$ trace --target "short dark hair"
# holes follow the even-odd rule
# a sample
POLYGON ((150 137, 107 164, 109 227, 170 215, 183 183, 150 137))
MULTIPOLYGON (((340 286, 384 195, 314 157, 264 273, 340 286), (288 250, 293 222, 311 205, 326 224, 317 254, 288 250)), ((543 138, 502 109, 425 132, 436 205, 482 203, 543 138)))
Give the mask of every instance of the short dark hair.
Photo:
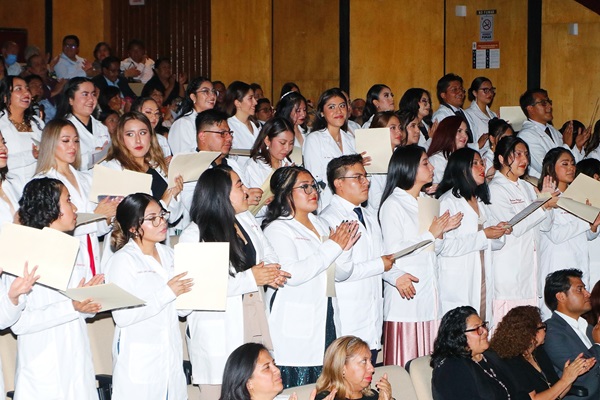
POLYGON ((228 117, 224 112, 214 109, 210 109, 200 112, 196 117, 196 131, 197 133, 209 126, 220 123, 224 121, 227 121, 228 117))
POLYGON ((512 127, 506 120, 498 118, 493 118, 488 121, 488 131, 489 135, 495 138, 498 138, 498 136, 502 136, 509 128, 512 129, 512 127))
POLYGON ((434 342, 434 348, 431 357, 431 366, 434 368, 439 367, 445 358, 471 358, 471 350, 469 349, 465 332, 467 325, 467 319, 472 315, 477 315, 477 311, 472 306, 461 306, 448 311, 443 317, 441 321, 437 336, 434 342))
POLYGON ((514 134, 513 136, 505 136, 497 143, 495 148, 493 165, 496 170, 500 171, 503 165, 510 166, 508 162, 509 156, 513 154, 518 144, 523 144, 526 148, 528 152, 527 157, 529 165, 531 161, 530 160, 529 147, 525 141, 514 134), (502 162, 500 161, 499 156, 502 156, 504 161, 502 162))
POLYGON ((247 386, 247 382, 252 376, 261 351, 269 352, 264 345, 257 343, 246 343, 234 350, 229 356, 224 367, 220 400, 250 400, 251 396, 247 386))
POLYGON ((52 222, 58 219, 60 215, 60 199, 62 188, 66 187, 61 181, 51 178, 41 178, 39 179, 34 179, 25 185, 21 199, 19 201, 19 206, 18 214, 20 223, 25 226, 40 229, 50 226, 52 222))
POLYGON ((65 45, 67 40, 71 40, 75 41, 76 46, 79 47, 80 43, 80 42, 79 38, 75 35, 67 35, 63 37, 62 43, 63 47, 65 45))
POLYGON ((527 109, 528 106, 532 106, 535 101, 534 94, 542 94, 548 96, 547 90, 540 88, 532 88, 534 89, 529 89, 520 96, 519 103, 522 110, 525 115, 529 118, 529 115, 527 109))
POLYGON ((101 61, 101 68, 105 69, 109 69, 111 64, 114 63, 116 63, 120 65, 120 61, 117 57, 113 56, 108 56, 101 61))
POLYGON ((362 155, 358 154, 352 154, 350 155, 344 155, 333 159, 329 162, 327 166, 327 170, 326 174, 329 187, 334 194, 336 194, 336 191, 334 183, 335 180, 343 176, 347 172, 348 168, 356 164, 362 164, 363 160, 362 155))
POLYGON ((265 104, 265 103, 270 105, 271 103, 269 99, 265 97, 262 98, 257 100, 256 110, 257 108, 257 111, 259 107, 263 104, 265 104))
POLYGON ((590 159, 585 159, 577 163, 576 168, 576 176, 582 173, 588 176, 593 178, 594 174, 600 175, 600 160, 593 158, 588 158, 590 159))
POLYGON ((544 299, 546 304, 551 311, 555 311, 558 305, 558 301, 556 297, 557 293, 565 293, 570 289, 571 285, 570 278, 582 278, 583 274, 581 270, 577 269, 564 269, 548 274, 545 280, 544 293, 544 299))
POLYGON ((145 49, 145 45, 143 41, 139 39, 133 39, 129 41, 127 47, 127 51, 130 51, 133 46, 138 46, 143 49, 145 49))
POLYGON ((250 86, 253 91, 256 91, 258 89, 262 90, 262 88, 260 84, 256 83, 251 83, 250 86))
POLYGON ((441 94, 446 92, 451 82, 455 81, 459 81, 462 86, 463 82, 462 77, 453 73, 448 73, 438 80, 436 88, 436 92, 438 100, 440 104, 444 104, 446 102, 442 99, 441 94))

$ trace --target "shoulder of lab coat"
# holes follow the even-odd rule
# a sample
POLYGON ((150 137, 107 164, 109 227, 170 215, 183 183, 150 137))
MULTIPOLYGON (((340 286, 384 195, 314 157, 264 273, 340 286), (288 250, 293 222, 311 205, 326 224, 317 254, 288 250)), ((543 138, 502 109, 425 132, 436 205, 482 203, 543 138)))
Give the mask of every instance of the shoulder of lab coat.
POLYGON ((187 114, 181 117, 174 122, 169 130, 168 143, 174 156, 181 153, 195 152, 197 147, 197 134, 195 122, 197 114, 194 110, 187 114))

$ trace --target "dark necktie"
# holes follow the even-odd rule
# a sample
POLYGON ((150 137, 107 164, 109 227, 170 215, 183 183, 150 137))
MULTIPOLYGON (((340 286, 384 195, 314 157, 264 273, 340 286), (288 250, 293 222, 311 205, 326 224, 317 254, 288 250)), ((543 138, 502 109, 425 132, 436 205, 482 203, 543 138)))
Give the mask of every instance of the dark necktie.
POLYGON ((545 130, 545 132, 552 141, 554 142, 554 139, 553 138, 550 130, 549 127, 546 127, 545 130))
POLYGON ((359 207, 357 207, 352 210, 357 214, 358 218, 358 220, 362 223, 366 230, 366 225, 364 220, 363 213, 362 209, 359 207))
POLYGON ((420 124, 419 127, 419 128, 421 132, 425 138, 426 140, 430 138, 429 137, 427 129, 424 125, 420 124))
POLYGON ((469 123, 467 118, 462 109, 459 109, 455 111, 455 115, 460 116, 464 121, 467 126, 468 142, 469 143, 473 143, 473 134, 469 123))

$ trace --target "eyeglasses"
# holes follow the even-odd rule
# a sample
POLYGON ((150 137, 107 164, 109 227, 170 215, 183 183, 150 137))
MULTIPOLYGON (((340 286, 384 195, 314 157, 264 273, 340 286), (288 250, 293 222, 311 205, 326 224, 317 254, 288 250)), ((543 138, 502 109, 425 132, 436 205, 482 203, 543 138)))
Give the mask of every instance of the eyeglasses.
POLYGON ((536 328, 536 330, 542 330, 546 331, 547 329, 547 324, 543 322, 542 321, 541 325, 536 328))
POLYGON ((64 44, 63 48, 68 48, 75 49, 79 47, 78 45, 74 44, 64 44))
POLYGON ((195 92, 197 93, 201 93, 206 96, 207 96, 210 94, 212 94, 218 97, 219 95, 219 90, 204 88, 199 90, 195 92))
POLYGON ((531 106, 537 106, 535 105, 540 104, 544 107, 548 106, 553 104, 552 100, 548 99, 544 99, 544 100, 537 101, 532 104, 531 106))
POLYGON ((448 91, 455 94, 460 93, 464 93, 467 91, 463 88, 465 87, 460 86, 462 87, 452 87, 447 89, 447 91, 448 91))
POLYGON ((274 110, 270 107, 266 107, 268 108, 262 108, 257 110, 257 112, 265 112, 272 113, 273 111, 274 110))
POLYGON ((222 137, 220 138, 225 138, 226 135, 228 135, 232 137, 233 139, 233 135, 234 131, 230 130, 218 131, 206 130, 202 132, 207 132, 219 134, 222 137))
POLYGON ((476 332, 479 336, 481 336, 485 333, 488 332, 488 326, 487 328, 488 322, 489 321, 484 321, 482 324, 474 328, 464 330, 464 333, 472 332, 476 332))
POLYGON ((315 183, 311 184, 305 184, 295 187, 292 188, 295 189, 302 189, 305 193, 305 194, 309 195, 313 193, 315 191, 318 193, 322 192, 321 191, 320 187, 315 183))
POLYGON ((159 227, 162 221, 163 220, 167 222, 170 216, 170 212, 168 211, 162 211, 157 215, 148 217, 144 217, 141 222, 147 221, 151 222, 154 227, 159 227))
POLYGON ((480 88, 479 90, 483 91, 486 94, 492 93, 495 94, 496 92, 496 87, 487 88, 487 87, 485 88, 480 88))
POLYGON ((359 184, 362 184, 366 182, 368 183, 370 180, 371 176, 368 174, 357 174, 359 175, 351 176, 344 176, 336 178, 338 179, 356 179, 359 184))

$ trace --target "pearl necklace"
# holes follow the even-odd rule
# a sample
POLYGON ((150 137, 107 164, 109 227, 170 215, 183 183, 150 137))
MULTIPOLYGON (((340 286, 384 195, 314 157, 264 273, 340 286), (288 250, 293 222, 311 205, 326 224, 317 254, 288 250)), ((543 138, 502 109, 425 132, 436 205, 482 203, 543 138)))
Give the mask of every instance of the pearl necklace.
MULTIPOLYGON (((511 398, 510 394, 508 389, 504 383, 498 379, 496 374, 492 367, 488 364, 489 368, 489 371, 484 368, 479 362, 475 363, 482 369, 484 373, 494 380, 505 390, 507 395, 507 399, 510 400, 511 398)), ((487 359, 482 354, 482 358, 487 364, 487 359)))

